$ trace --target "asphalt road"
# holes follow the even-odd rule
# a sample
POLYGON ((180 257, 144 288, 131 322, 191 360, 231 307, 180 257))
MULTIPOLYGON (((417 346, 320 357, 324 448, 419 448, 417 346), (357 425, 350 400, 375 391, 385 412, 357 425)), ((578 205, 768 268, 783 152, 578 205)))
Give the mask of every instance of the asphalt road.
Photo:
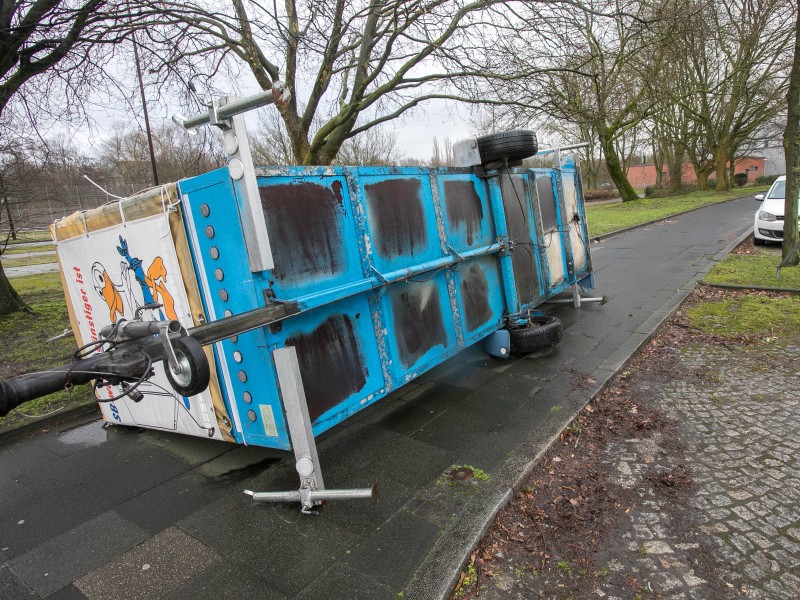
POLYGON ((241 490, 294 490, 298 483, 287 453, 131 428, 103 428, 100 421, 87 416, 0 446, 0 598, 149 598, 397 598, 436 598, 446 591, 462 560, 514 483, 569 419, 649 336, 704 271, 750 226, 757 203, 749 198, 710 207, 623 234, 592 246, 598 294, 607 295, 608 303, 552 307, 565 324, 565 339, 547 355, 496 362, 476 348, 467 350, 320 439, 320 457, 327 487, 360 487, 377 482, 382 491, 380 502, 348 501, 327 504, 317 517, 302 516, 296 506, 255 504, 241 490), (450 484, 447 475, 453 465, 471 465, 489 473, 490 480, 450 484))

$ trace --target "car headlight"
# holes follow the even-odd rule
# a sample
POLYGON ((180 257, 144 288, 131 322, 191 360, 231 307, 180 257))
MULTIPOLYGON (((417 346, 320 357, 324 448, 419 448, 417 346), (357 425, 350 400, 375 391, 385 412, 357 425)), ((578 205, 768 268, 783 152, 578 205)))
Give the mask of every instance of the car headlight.
POLYGON ((759 219, 765 221, 769 222, 773 222, 777 220, 775 215, 771 213, 762 210, 760 211, 759 212, 759 219))

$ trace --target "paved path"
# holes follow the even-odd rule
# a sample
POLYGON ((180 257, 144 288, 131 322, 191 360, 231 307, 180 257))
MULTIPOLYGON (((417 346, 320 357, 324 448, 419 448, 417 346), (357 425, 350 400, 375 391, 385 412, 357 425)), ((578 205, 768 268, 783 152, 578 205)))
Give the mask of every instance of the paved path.
POLYGON ((36 242, 26 242, 13 244, 9 244, 9 248, 32 247, 37 247, 42 246, 53 245, 53 241, 40 241, 36 242))
POLYGON ((46 263, 44 264, 30 265, 24 266, 3 268, 5 273, 8 277, 20 277, 54 272, 58 271, 58 263, 46 263))
POLYGON ((15 253, 13 254, 9 253, 5 255, 7 259, 17 259, 46 256, 51 257, 54 259, 56 258, 56 250, 44 250, 42 251, 19 253, 15 253))
POLYGON ((641 502, 634 502, 623 523, 605 543, 600 560, 613 573, 599 585, 608 600, 621 600, 631 592, 631 586, 620 582, 624 576, 671 598, 698 598, 709 599, 737 597, 793 600, 800 597, 800 515, 797 504, 800 482, 797 453, 800 442, 800 401, 797 396, 800 378, 795 367, 799 349, 796 336, 788 343, 758 348, 693 343, 675 353, 674 372, 685 376, 662 376, 654 381, 631 385, 647 385, 657 406, 677 423, 677 438, 686 447, 678 456, 663 449, 659 433, 653 439, 628 439, 604 452, 619 484, 643 495, 641 502), (672 473, 684 461, 688 466, 695 488, 685 509, 676 511, 668 496, 654 494, 646 479, 648 472, 672 473), (704 373, 703 377, 686 375, 704 373))
POLYGON ((296 489, 296 477, 285 453, 145 430, 100 427, 99 421, 78 421, 0 447, 0 598, 111 598, 210 598, 214 597, 394 599, 403 590, 406 598, 437 598, 448 586, 467 550, 529 462, 599 386, 635 351, 705 268, 750 225, 755 204, 750 198, 707 208, 610 239, 592 248, 599 293, 609 296, 608 304, 553 309, 566 325, 564 341, 547 356, 498 362, 471 348, 329 434, 320 441, 320 458, 329 487, 357 487, 377 481, 383 492, 380 503, 344 502, 328 504, 317 518, 303 517, 294 506, 254 505, 240 490, 296 489), (443 476, 451 466, 470 464, 492 475, 469 490, 447 485, 443 476))

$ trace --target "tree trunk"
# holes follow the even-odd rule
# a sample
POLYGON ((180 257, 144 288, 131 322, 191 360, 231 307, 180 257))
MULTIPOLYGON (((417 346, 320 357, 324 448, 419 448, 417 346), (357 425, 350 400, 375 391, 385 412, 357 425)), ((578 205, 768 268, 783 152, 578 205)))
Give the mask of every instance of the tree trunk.
POLYGON ((31 312, 30 308, 20 297, 16 291, 12 286, 5 273, 2 264, 2 260, 0 260, 0 317, 16 312, 24 311, 31 312))
POLYGON ((668 165, 670 181, 670 191, 677 193, 681 191, 682 187, 683 165, 684 151, 683 146, 677 143, 673 143, 671 148, 669 164, 668 165))
POLYGON ((663 169, 665 161, 665 153, 662 146, 657 148, 654 144, 652 148, 653 152, 653 162, 655 170, 655 185, 658 189, 663 187, 663 169))
POLYGON ((623 202, 638 200, 639 196, 635 191, 628 180, 623 169, 618 155, 616 151, 612 140, 601 138, 601 142, 609 175, 620 194, 623 202))
POLYGON ((714 157, 714 170, 716 174, 716 191, 730 190, 730 186, 728 174, 728 166, 727 168, 728 159, 727 152, 722 150, 718 150, 714 157))
POLYGON ((787 176, 784 230, 782 248, 783 259, 789 258, 787 265, 794 266, 799 264, 800 257, 796 251, 790 259, 789 255, 798 242, 798 194, 800 190, 800 13, 798 13, 795 35, 794 57, 787 96, 788 103, 786 127, 784 131, 784 144, 787 176))
POLYGON ((7 197, 4 197, 3 200, 5 207, 6 212, 9 223, 9 228, 11 237, 13 240, 17 240, 17 233, 15 227, 14 221, 13 221, 10 209, 10 205, 7 197))

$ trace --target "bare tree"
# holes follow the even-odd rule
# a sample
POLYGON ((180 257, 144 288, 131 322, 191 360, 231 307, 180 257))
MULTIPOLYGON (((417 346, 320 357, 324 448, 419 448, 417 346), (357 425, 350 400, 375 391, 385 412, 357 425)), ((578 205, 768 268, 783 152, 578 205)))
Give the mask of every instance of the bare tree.
POLYGON ((273 166, 298 164, 294 156, 291 143, 283 121, 278 112, 274 110, 268 110, 259 112, 257 132, 252 136, 251 143, 253 159, 256 164, 273 166))
MULTIPOLYGON (((399 162, 400 154, 397 145, 397 134, 379 125, 345 140, 331 163, 341 165, 391 165, 399 162)), ((285 124, 277 111, 264 111, 259 116, 259 124, 257 132, 251 141, 253 157, 256 164, 277 166, 297 164, 299 162, 293 154, 292 145, 285 128, 285 124)), ((318 118, 312 131, 319 126, 318 118)))
POLYGON ((369 129, 353 137, 347 138, 340 148, 333 163, 341 165, 353 165, 376 166, 393 165, 399 162, 400 156, 397 144, 397 137, 396 133, 380 126, 369 129))
POLYGON ((435 136, 433 140, 432 156, 430 161, 430 165, 435 167, 448 166, 454 166, 453 144, 449 137, 445 137, 441 145, 435 136))
POLYGON ((787 57, 792 37, 791 21, 797 7, 784 0, 732 0, 722 3, 711 0, 686 3, 689 7, 699 7, 676 33, 674 39, 680 51, 672 55, 680 67, 674 74, 673 101, 681 106, 690 118, 695 134, 686 140, 686 149, 697 173, 699 188, 707 190, 709 175, 716 173, 717 189, 729 189, 729 165, 733 163, 739 148, 782 109, 788 78, 787 57))
POLYGON ((456 69, 444 66, 449 56, 474 45, 472 38, 494 27, 485 16, 493 5, 506 4, 501 0, 364 0, 353 1, 289 0, 280 4, 235 0, 228 4, 190 0, 186 2, 165 1, 146 4, 142 10, 152 14, 147 44, 169 48, 150 57, 150 68, 168 71, 183 61, 227 54, 246 66, 263 89, 270 89, 277 80, 284 80, 292 94, 291 100, 279 108, 295 159, 302 164, 327 164, 333 161, 345 140, 400 116, 429 99, 454 96, 441 87, 450 81, 476 74, 469 64, 456 69))
MULTIPOLYGON (((158 171, 163 181, 175 181, 206 172, 223 164, 224 160, 221 151, 216 149, 218 145, 210 140, 214 133, 206 129, 200 130, 197 136, 188 136, 174 126, 162 125, 153 129, 153 144, 158 171)), ((114 134, 103 141, 97 163, 103 166, 107 177, 115 177, 123 184, 128 181, 137 182, 147 182, 151 168, 146 133, 139 128, 131 129, 117 124, 114 134)))
MULTIPOLYGON (((663 52, 658 39, 646 25, 646 19, 651 17, 646 6, 630 4, 619 7, 632 12, 616 12, 610 17, 587 14, 578 16, 562 31, 563 41, 574 47, 574 58, 567 59, 573 64, 564 64, 565 70, 552 75, 546 83, 549 92, 545 97, 544 110, 558 118, 577 121, 596 132, 610 177, 624 201, 637 200, 638 196, 625 175, 624 155, 620 155, 621 144, 649 114, 653 102, 648 83, 661 67, 663 60, 663 52)), ((614 6, 603 5, 606 10, 614 6)))
POLYGON ((625 175, 624 158, 619 151, 622 141, 649 115, 653 102, 649 83, 661 67, 664 57, 661 33, 651 25, 657 19, 650 4, 636 0, 593 0, 577 8, 572 4, 555 3, 526 5, 528 10, 522 17, 517 42, 509 55, 501 57, 507 64, 501 68, 517 71, 519 75, 490 89, 496 97, 513 105, 526 105, 516 111, 527 114, 528 119, 549 117, 558 121, 576 123, 583 134, 596 138, 610 176, 625 202, 639 198, 625 175), (526 64, 537 64, 541 68, 534 77, 525 77, 526 64))
MULTIPOLYGON (((0 0, 0 118, 14 126, 6 129, 3 144, 19 145, 20 131, 23 121, 32 122, 52 109, 67 112, 88 95, 92 87, 85 84, 94 79, 102 69, 101 53, 111 52, 114 44, 129 34, 130 21, 124 22, 123 15, 132 16, 127 10, 127 2, 108 2, 104 0, 0 0), (10 133, 17 135, 17 139, 9 142, 10 133), (19 111, 19 116, 11 118, 9 113, 19 111)), ((27 309, 8 281, 0 260, 0 315, 27 309)))
POLYGON ((6 110, 13 97, 19 94, 23 109, 31 113, 48 105, 47 96, 62 91, 67 93, 57 98, 59 108, 69 107, 89 92, 84 84, 102 70, 99 48, 110 51, 115 43, 129 35, 130 19, 136 16, 128 11, 127 2, 109 2, 105 0, 0 0, 0 43, 4 51, 0 55, 0 115, 6 110))

